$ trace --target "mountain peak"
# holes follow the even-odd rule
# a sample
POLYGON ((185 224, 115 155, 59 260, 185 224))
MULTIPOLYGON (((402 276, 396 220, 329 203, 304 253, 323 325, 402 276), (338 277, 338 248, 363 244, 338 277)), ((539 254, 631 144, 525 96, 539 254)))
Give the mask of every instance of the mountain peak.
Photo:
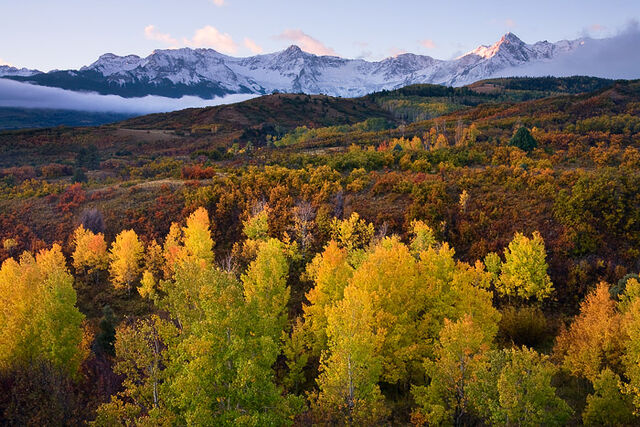
POLYGON ((303 52, 301 48, 298 46, 294 44, 292 45, 291 45, 285 50, 283 51, 286 53, 294 53, 296 54, 301 53, 303 52))
POLYGON ((466 54, 467 55, 473 54, 481 57, 485 59, 491 58, 499 52, 503 46, 521 46, 525 44, 521 39, 511 32, 508 32, 502 36, 499 41, 490 46, 482 45, 466 54))
POLYGON ((114 59, 118 57, 118 56, 112 53, 105 53, 101 55, 100 55, 98 59, 99 61, 100 59, 109 60, 114 59))
POLYGON ((504 34, 498 43, 501 44, 506 42, 509 43, 515 43, 520 44, 524 43, 521 39, 511 32, 506 32, 508 33, 504 34))

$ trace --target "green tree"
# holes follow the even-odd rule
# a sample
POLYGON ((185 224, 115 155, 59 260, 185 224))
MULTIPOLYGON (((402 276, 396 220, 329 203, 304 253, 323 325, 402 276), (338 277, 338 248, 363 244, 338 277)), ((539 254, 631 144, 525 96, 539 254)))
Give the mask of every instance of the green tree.
POLYGON ((103 315, 100 321, 99 326, 100 331, 96 336, 96 344, 98 351, 102 351, 112 356, 115 356, 115 349, 114 345, 116 338, 116 328, 115 330, 116 322, 113 311, 109 305, 106 305, 103 309, 103 315))
POLYGON ((559 398, 551 382, 557 370, 547 356, 541 355, 534 350, 524 347, 491 352, 489 363, 479 369, 477 373, 478 379, 471 385, 470 396, 479 414, 489 422, 499 425, 517 425, 526 426, 549 425, 564 425, 570 418, 572 411, 565 401, 559 398))
POLYGON ((285 245, 277 239, 269 239, 260 246, 257 257, 250 265, 246 273, 242 277, 244 288, 244 298, 251 311, 255 314, 254 327, 259 335, 273 338, 275 342, 280 339, 287 321, 287 304, 289 300, 290 292, 287 282, 289 267, 285 245))
POLYGON ((472 404, 469 400, 468 389, 471 383, 476 380, 475 371, 486 362, 486 354, 492 341, 493 336, 487 336, 473 321, 471 317, 467 315, 455 322, 445 320, 435 352, 435 360, 426 360, 425 365, 425 370, 430 379, 429 385, 413 387, 411 391, 420 409, 413 412, 412 418, 416 424, 427 423, 431 425, 453 424, 458 426, 471 423, 472 404))
POLYGON ((82 168, 76 168, 73 175, 72 180, 73 183, 85 183, 89 180, 88 179, 86 174, 82 168))
POLYGON ((382 359, 379 355, 382 341, 381 333, 374 330, 374 309, 371 298, 367 291, 351 285, 345 291, 345 298, 327 312, 327 320, 328 350, 323 354, 320 374, 317 380, 319 391, 312 396, 311 406, 317 420, 324 423, 345 423, 349 425, 374 425, 384 420, 388 413, 384 405, 384 400, 377 383, 382 373, 382 359))
POLYGON ((505 261, 502 265, 497 291, 503 295, 520 298, 524 300, 534 297, 541 300, 551 295, 553 287, 547 272, 546 252, 544 242, 540 234, 536 230, 530 239, 520 233, 516 233, 514 238, 505 250, 505 261))
MULTIPOLYGON (((166 287, 167 297, 172 303, 167 305, 172 316, 178 316, 180 328, 178 339, 168 344, 169 360, 167 364, 170 375, 169 388, 172 412, 179 415, 178 424, 199 425, 290 425, 293 414, 300 409, 301 401, 293 396, 283 396, 281 389, 275 384, 273 366, 281 350, 279 339, 283 332, 264 324, 265 318, 258 322, 264 305, 245 302, 243 286, 231 275, 211 267, 204 268, 192 263, 176 269, 174 286, 166 287), (187 304, 176 304, 186 292, 192 294, 187 304), (188 290, 180 289, 186 286, 188 290)), ((282 313, 283 307, 272 305, 275 313, 282 313)), ((279 315, 269 317, 279 323, 279 315)), ((267 301, 285 301, 277 297, 267 301)))
POLYGON ((487 270, 491 275, 491 279, 492 283, 497 284, 499 280, 500 273, 502 266, 502 261, 497 253, 491 252, 485 256, 484 260, 484 264, 487 270))
POLYGON ((256 213, 250 216, 247 220, 243 221, 243 232, 249 240, 266 240, 269 236, 269 231, 268 218, 269 210, 268 206, 265 206, 256 213))
POLYGON ((123 391, 111 397, 111 401, 102 405, 98 408, 95 424, 100 426, 123 425, 171 425, 172 416, 167 410, 162 388, 166 373, 162 368, 166 363, 166 350, 162 335, 168 336, 173 329, 170 324, 163 322, 158 316, 153 316, 149 319, 139 320, 130 324, 123 324, 117 329, 115 345, 116 361, 113 371, 123 377, 123 391))
POLYGON ((413 220, 411 223, 411 229, 413 236, 411 243, 411 248, 414 253, 418 254, 436 244, 436 240, 435 238, 433 229, 421 221, 413 220))
POLYGON ((533 151, 537 147, 538 143, 526 127, 520 127, 515 133, 509 142, 509 145, 517 147, 524 151, 529 152, 533 151))
POLYGON ((632 425, 637 423, 637 419, 634 415, 633 410, 633 405, 630 397, 623 394, 620 389, 621 383, 619 376, 607 368, 600 373, 593 383, 594 389, 594 393, 589 395, 587 398, 586 406, 582 415, 583 424, 593 426, 609 426, 632 425))
POLYGON ((626 342, 623 358, 624 373, 628 380, 628 383, 624 385, 624 392, 631 397, 637 414, 640 409, 640 298, 636 296, 637 286, 627 286, 627 294, 630 294, 630 298, 622 303, 625 308, 623 323, 624 330, 628 338, 626 342))

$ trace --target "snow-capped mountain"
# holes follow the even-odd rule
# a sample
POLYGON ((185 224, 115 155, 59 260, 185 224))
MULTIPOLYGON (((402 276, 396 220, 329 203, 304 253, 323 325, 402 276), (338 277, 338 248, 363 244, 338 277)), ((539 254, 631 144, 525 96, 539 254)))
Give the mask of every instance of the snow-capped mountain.
POLYGON ((299 47, 293 46, 279 52, 242 58, 228 56, 211 49, 189 49, 157 50, 145 58, 134 55, 118 56, 110 53, 101 56, 96 62, 79 70, 57 71, 42 73, 26 70, 26 74, 5 74, 16 80, 73 90, 88 91, 132 97, 151 95, 176 97, 195 95, 204 98, 240 93, 302 92, 312 94, 322 93, 335 96, 354 97, 385 89, 393 89, 415 83, 429 83, 459 86, 500 74, 501 70, 510 70, 526 64, 550 62, 563 55, 580 49, 591 39, 582 39, 552 43, 545 41, 528 45, 510 32, 491 46, 481 46, 454 60, 438 60, 431 57, 407 53, 375 62, 331 56, 319 56, 302 51, 299 47))
POLYGON ((41 71, 24 68, 19 69, 15 67, 7 65, 0 65, 0 77, 9 76, 15 76, 26 77, 41 73, 41 71))

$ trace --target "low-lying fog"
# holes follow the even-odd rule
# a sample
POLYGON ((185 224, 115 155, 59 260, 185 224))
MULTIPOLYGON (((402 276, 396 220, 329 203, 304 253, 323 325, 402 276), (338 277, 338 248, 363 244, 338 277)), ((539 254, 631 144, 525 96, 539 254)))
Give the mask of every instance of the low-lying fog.
POLYGON ((194 96, 185 96, 178 99, 151 95, 139 98, 126 98, 116 95, 102 95, 95 93, 77 92, 56 88, 41 86, 0 78, 0 107, 59 109, 100 112, 115 112, 120 113, 143 114, 172 111, 194 107, 202 107, 234 103, 257 97, 253 94, 236 94, 207 100, 194 96))

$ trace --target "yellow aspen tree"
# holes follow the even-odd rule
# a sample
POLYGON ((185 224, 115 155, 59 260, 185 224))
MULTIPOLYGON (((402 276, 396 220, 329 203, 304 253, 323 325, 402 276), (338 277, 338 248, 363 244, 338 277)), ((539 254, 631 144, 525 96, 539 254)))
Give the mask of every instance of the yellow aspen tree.
POLYGON ((208 212, 205 208, 200 207, 189 216, 186 221, 186 226, 182 228, 184 252, 183 256, 191 260, 195 260, 205 263, 205 265, 212 265, 214 258, 213 249, 214 243, 211 237, 210 224, 208 212))
POLYGON ((487 336, 482 329, 475 324, 469 314, 454 322, 445 319, 444 326, 440 333, 435 352, 435 360, 426 360, 425 369, 430 379, 429 385, 413 387, 412 393, 419 407, 411 416, 416 424, 441 425, 445 424, 462 425, 467 421, 472 409, 469 394, 469 386, 475 379, 475 371, 486 362, 486 354, 492 344, 493 336, 487 336))
POLYGON ((418 255, 422 252, 435 245, 436 241, 433 229, 426 224, 422 221, 417 220, 413 220, 410 225, 411 232, 413 236, 410 246, 414 254, 418 255))
POLYGON ((345 291, 345 298, 329 311, 327 333, 329 341, 328 350, 323 354, 320 375, 317 380, 319 391, 312 396, 312 411, 317 420, 324 423, 344 423, 348 425, 375 425, 381 423, 388 414, 378 383, 382 370, 382 359, 379 352, 382 341, 381 331, 376 332, 374 325, 375 310, 370 295, 366 290, 356 287, 348 287, 345 291))
POLYGON ((332 235, 333 239, 338 243, 340 247, 346 248, 348 252, 364 249, 370 242, 375 232, 373 225, 361 218, 357 212, 353 212, 349 218, 345 220, 334 219, 331 225, 332 235))
POLYGON ((137 235, 134 230, 125 230, 117 235, 109 253, 110 263, 110 272, 115 289, 125 288, 129 294, 132 284, 137 280, 142 268, 141 265, 143 258, 144 248, 137 235))
POLYGON ((304 315, 304 327, 309 336, 309 344, 314 355, 319 356, 321 351, 325 349, 327 340, 326 334, 327 318, 327 310, 342 299, 344 290, 354 271, 353 267, 349 264, 347 250, 339 247, 336 241, 331 240, 326 247, 322 254, 318 254, 309 265, 307 269, 307 274, 313 281, 315 285, 306 295, 309 304, 303 305, 304 315))
POLYGON ((66 261, 59 245, 55 244, 51 249, 40 251, 35 258, 30 254, 25 252, 18 262, 11 258, 5 261, 0 269, 0 300, 2 304, 0 311, 0 367, 5 369, 27 361, 46 360, 74 377, 77 373, 86 353, 82 346, 83 334, 82 324, 84 317, 76 307, 76 294, 73 286, 73 279, 66 268, 66 261))
POLYGON ((553 286, 547 272, 546 252, 544 242, 539 232, 535 231, 530 239, 518 232, 505 250, 505 261, 502 265, 499 283, 496 288, 500 294, 525 300, 534 297, 539 301, 550 296, 553 291, 553 286))
POLYGON ((440 149, 447 148, 449 147, 449 143, 447 139, 444 134, 439 134, 436 140, 434 147, 434 149, 440 149))
POLYGON ((74 246, 74 251, 72 255, 74 268, 79 272, 83 272, 87 274, 94 274, 96 279, 99 271, 107 269, 109 260, 106 242, 102 233, 95 234, 91 231, 86 229, 81 224, 74 232, 73 244, 74 246))
POLYGON ((260 245, 256 259, 250 264, 246 274, 242 275, 245 301, 255 315, 256 334, 271 337, 277 342, 280 338, 287 321, 287 313, 286 309, 290 294, 290 290, 287 284, 289 269, 285 245, 277 239, 269 239, 260 245))
POLYGON ((580 306, 580 312, 574 319, 569 328, 562 331, 558 337, 554 351, 562 361, 562 366, 573 375, 587 378, 593 383, 604 368, 609 368, 616 372, 620 372, 625 340, 621 316, 617 310, 615 301, 611 298, 608 284, 601 281, 593 291, 589 293, 580 306))
POLYGON ((173 222, 165 239, 163 247, 163 256, 165 260, 163 269, 165 277, 167 279, 173 276, 176 264, 178 263, 182 249, 181 245, 182 235, 182 231, 180 225, 177 223, 173 222))

